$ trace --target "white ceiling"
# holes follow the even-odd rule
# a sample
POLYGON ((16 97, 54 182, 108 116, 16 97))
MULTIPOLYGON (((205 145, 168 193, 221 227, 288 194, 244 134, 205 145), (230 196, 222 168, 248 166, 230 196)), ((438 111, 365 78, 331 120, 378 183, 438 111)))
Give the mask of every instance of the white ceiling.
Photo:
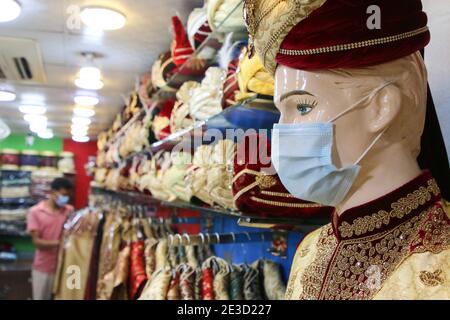
MULTIPOLYGON (((13 103, 0 103, 0 115, 12 128, 16 132, 27 132, 27 126, 17 108, 20 103, 31 102, 29 97, 43 99, 48 106, 49 125, 54 129, 57 135, 64 136, 69 135, 73 104, 73 96, 80 91, 73 84, 77 71, 84 63, 79 53, 83 51, 94 51, 104 55, 102 59, 96 61, 103 74, 105 86, 99 93, 102 102, 96 108, 97 112, 90 133, 93 136, 110 125, 113 118, 123 104, 121 94, 127 94, 133 87, 137 76, 149 70, 153 62, 161 51, 168 49, 171 37, 169 26, 171 16, 178 13, 185 20, 192 8, 201 6, 202 0, 119 0, 113 1, 97 0, 20 0, 23 10, 21 16, 15 21, 0 24, 0 36, 31 38, 37 40, 42 51, 48 82, 45 86, 27 86, 11 83, 19 98, 13 103), (102 5, 114 8, 126 14, 128 23, 123 30, 107 32, 102 35, 86 35, 86 30, 70 31, 66 28, 67 10, 68 5, 102 5)), ((426 60, 429 71, 430 82, 448 151, 450 151, 450 7, 448 0, 423 0, 424 7, 429 16, 429 24, 432 34, 432 42, 426 50, 426 60)))
POLYGON ((114 1, 96 0, 20 0, 22 12, 18 19, 11 22, 0 24, 0 36, 34 39, 38 42, 42 53, 47 79, 46 85, 25 85, 11 82, 7 84, 19 95, 13 103, 0 102, 0 116, 10 125, 14 132, 28 132, 28 127, 17 107, 22 103, 44 102, 48 107, 49 125, 58 136, 69 136, 74 95, 84 92, 73 85, 77 73, 84 62, 80 52, 92 51, 101 54, 102 58, 95 61, 97 66, 101 69, 105 86, 102 90, 98 91, 101 101, 97 108, 89 134, 94 137, 100 130, 108 128, 114 117, 123 105, 122 95, 127 95, 133 88, 138 76, 148 71, 160 52, 168 49, 171 40, 170 25, 170 16, 177 14, 186 19, 191 10, 202 5, 202 0, 118 0, 114 1), (127 16, 127 24, 122 30, 105 32, 101 35, 90 34, 86 28, 79 30, 70 30, 65 26, 69 15, 66 10, 71 5, 85 6, 90 5, 100 5, 110 7, 118 10, 127 16))

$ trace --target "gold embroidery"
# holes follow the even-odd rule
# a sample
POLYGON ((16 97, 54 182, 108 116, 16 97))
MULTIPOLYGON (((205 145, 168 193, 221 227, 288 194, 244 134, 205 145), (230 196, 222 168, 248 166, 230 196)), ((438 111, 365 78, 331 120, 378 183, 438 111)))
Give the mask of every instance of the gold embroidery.
POLYGON ((322 231, 318 244, 318 253, 313 263, 306 268, 302 277, 303 291, 299 299, 370 299, 381 289, 384 281, 388 278, 401 262, 413 253, 428 252, 438 253, 450 247, 450 225, 439 202, 431 208, 415 216, 391 230, 360 239, 345 240, 338 244, 330 226, 322 231))
POLYGON ((250 199, 258 203, 275 206, 279 207, 296 208, 314 208, 321 207, 321 205, 319 205, 312 203, 296 203, 284 202, 267 200, 252 196, 250 199))
POLYGON ((306 248, 302 249, 301 248, 300 254, 299 252, 300 257, 305 257, 310 251, 310 249, 306 248))
POLYGON ((262 174, 264 175, 257 176, 255 179, 255 180, 258 184, 258 185, 261 190, 268 189, 276 185, 277 184, 277 180, 272 176, 262 174))
POLYGON ((421 187, 413 192, 395 202, 391 206, 391 211, 389 212, 382 210, 376 213, 355 219, 351 224, 344 222, 339 228, 342 238, 348 238, 354 235, 360 236, 368 232, 374 231, 375 229, 379 229, 384 225, 388 225, 393 218, 400 219, 409 214, 420 206, 424 204, 431 199, 431 195, 437 196, 440 192, 439 189, 434 179, 430 179, 427 187, 421 187))
POLYGON ((442 270, 439 269, 433 272, 425 271, 421 271, 419 277, 423 284, 430 287, 435 287, 443 284, 444 280, 442 276, 442 270))
POLYGON ((313 49, 301 50, 284 49, 280 49, 279 53, 292 56, 299 56, 310 55, 343 51, 372 46, 385 44, 403 40, 409 38, 416 36, 429 31, 428 27, 425 26, 419 29, 395 35, 386 37, 369 40, 358 42, 351 43, 318 48, 313 49))
POLYGON ((320 295, 322 284, 325 277, 329 262, 337 246, 337 241, 330 223, 322 229, 319 239, 317 254, 312 264, 307 267, 301 278, 303 285, 303 290, 300 299, 305 300, 316 300, 320 295))

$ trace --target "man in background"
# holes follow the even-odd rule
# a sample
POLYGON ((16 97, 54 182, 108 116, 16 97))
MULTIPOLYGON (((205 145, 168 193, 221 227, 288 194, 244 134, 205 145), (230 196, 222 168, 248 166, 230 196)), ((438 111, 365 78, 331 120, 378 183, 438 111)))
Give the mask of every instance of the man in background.
POLYGON ((68 204, 70 198, 69 194, 72 189, 72 183, 68 180, 64 178, 56 178, 51 185, 51 191, 46 200, 43 200, 31 208, 27 217, 27 230, 31 235, 33 243, 37 247, 32 268, 32 291, 34 300, 47 300, 51 299, 54 278, 56 270, 57 264, 58 249, 62 233, 64 223, 68 215, 73 211, 73 207, 68 204))

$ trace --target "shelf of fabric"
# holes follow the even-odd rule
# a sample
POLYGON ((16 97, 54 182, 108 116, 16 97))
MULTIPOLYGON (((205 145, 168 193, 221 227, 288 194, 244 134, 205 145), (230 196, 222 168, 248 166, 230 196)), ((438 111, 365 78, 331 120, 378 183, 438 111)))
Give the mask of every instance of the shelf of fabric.
POLYGON ((95 195, 109 195, 114 199, 118 199, 130 202, 134 204, 149 205, 147 206, 157 205, 181 209, 187 209, 199 212, 208 216, 219 216, 236 219, 239 225, 247 227, 273 229, 295 231, 305 233, 316 229, 328 223, 328 219, 322 218, 312 218, 308 219, 302 218, 270 218, 260 217, 236 211, 228 210, 218 207, 211 207, 206 205, 200 205, 179 201, 170 202, 154 199, 151 195, 132 191, 113 191, 98 187, 92 187, 92 193, 95 195))

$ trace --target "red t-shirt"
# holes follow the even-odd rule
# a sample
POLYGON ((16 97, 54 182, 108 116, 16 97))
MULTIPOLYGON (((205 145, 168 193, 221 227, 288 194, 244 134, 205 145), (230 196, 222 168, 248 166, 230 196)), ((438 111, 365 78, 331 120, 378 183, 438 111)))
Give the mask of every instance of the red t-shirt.
MULTIPOLYGON (((61 238, 63 227, 68 215, 73 211, 73 206, 67 205, 56 212, 58 213, 51 213, 45 204, 45 200, 30 208, 27 218, 27 230, 30 234, 31 231, 38 231, 39 237, 44 240, 58 240, 61 238)), ((50 273, 55 273, 57 265, 58 247, 44 250, 38 249, 36 251, 33 264, 33 269, 41 272, 50 273)))

